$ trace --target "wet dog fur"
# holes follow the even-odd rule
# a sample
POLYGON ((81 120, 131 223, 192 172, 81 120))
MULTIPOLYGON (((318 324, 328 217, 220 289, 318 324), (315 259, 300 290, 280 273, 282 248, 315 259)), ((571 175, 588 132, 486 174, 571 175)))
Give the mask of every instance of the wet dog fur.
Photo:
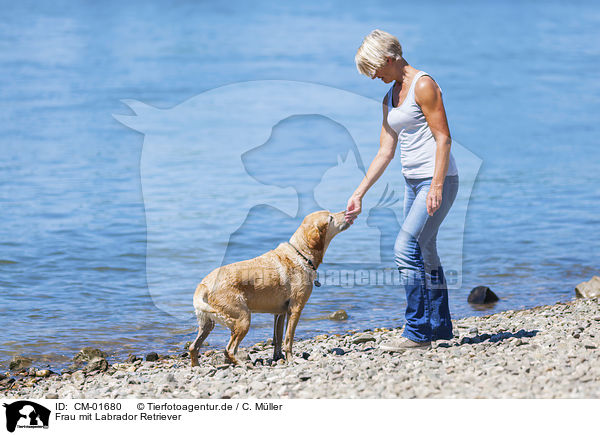
POLYGON ((326 250, 333 237, 350 226, 344 219, 345 212, 332 213, 324 210, 309 214, 287 243, 282 243, 276 248, 258 257, 217 268, 204 278, 195 291, 193 302, 199 326, 197 337, 189 347, 192 367, 199 365, 198 354, 200 347, 215 326, 215 322, 221 323, 231 329, 231 337, 225 349, 225 356, 232 364, 238 364, 236 357, 238 346, 249 330, 252 312, 270 313, 274 314, 273 355, 274 360, 283 358, 282 347, 287 361, 292 362, 292 345, 296 327, 302 311, 311 294, 316 273, 306 260, 310 259, 316 269, 321 263, 326 250), (287 325, 284 342, 282 336, 287 317, 287 325), (300 256, 296 249, 305 257, 300 256))

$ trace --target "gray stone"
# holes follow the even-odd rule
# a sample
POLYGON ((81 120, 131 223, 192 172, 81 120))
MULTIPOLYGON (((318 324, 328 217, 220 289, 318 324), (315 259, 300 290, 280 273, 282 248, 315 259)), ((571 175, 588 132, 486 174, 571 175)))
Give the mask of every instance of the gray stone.
POLYGON ((249 388, 251 390, 259 391, 264 389, 267 388, 267 384, 263 383, 265 382, 258 381, 254 381, 250 383, 249 388))
POLYGON ((578 284, 575 289, 575 294, 577 298, 596 298, 600 297, 600 276, 594 276, 591 280, 578 284))
POLYGON ((375 342, 376 340, 372 335, 368 334, 360 334, 352 338, 352 343, 357 344, 359 344, 369 342, 375 342))
POLYGON ((175 376, 171 373, 170 373, 165 377, 165 381, 168 383, 172 383, 176 382, 176 380, 175 376))
POLYGON ((310 379, 312 377, 311 374, 307 373, 300 373, 298 376, 301 381, 306 381, 310 379))
POLYGON ((31 359, 23 356, 18 355, 13 357, 9 364, 9 369, 13 371, 19 371, 24 369, 30 367, 33 362, 31 359))
POLYGON ((330 320, 334 320, 338 321, 347 320, 348 318, 348 316, 345 310, 339 310, 335 312, 330 314, 328 317, 330 320))
POLYGON ((129 354, 128 357, 125 362, 131 364, 137 362, 135 361, 140 361, 143 359, 133 354, 129 354))
POLYGON ((95 358, 94 358, 88 363, 84 369, 85 374, 86 373, 90 373, 94 371, 98 371, 102 372, 108 370, 109 366, 108 363, 105 358, 101 357, 97 357, 95 358))

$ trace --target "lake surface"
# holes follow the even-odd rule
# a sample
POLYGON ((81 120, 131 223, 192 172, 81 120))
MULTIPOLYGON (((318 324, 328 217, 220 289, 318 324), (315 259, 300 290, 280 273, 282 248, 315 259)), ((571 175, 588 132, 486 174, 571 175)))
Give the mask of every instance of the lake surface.
MULTIPOLYGON (((13 354, 31 355, 39 366, 61 367, 83 346, 99 347, 114 357, 151 351, 178 352, 196 333, 191 299, 195 285, 215 265, 256 255, 287 239, 306 213, 318 208, 343 209, 362 165, 367 167, 378 146, 378 103, 389 86, 357 74, 353 57, 364 36, 377 27, 399 36, 408 63, 431 74, 441 86, 461 173, 461 196, 439 236, 441 260, 455 272, 449 298, 454 318, 570 300, 576 284, 600 273, 600 97, 600 9, 595 2, 505 2, 501 4, 432 2, 421 4, 304 2, 300 7, 273 2, 215 4, 191 2, 38 3, 26 1, 4 5, 0 25, 0 154, 0 330, 0 367, 6 367, 13 354), (487 284, 502 298, 495 306, 479 312, 465 302, 470 289, 487 284), (290 118, 270 118, 275 102, 283 102, 290 118), (293 110, 304 101, 321 103, 324 111, 293 110), (135 109, 147 125, 131 126, 135 109), (261 122, 273 131, 252 130, 261 122), (370 109, 357 114, 353 105, 370 109)), ((374 279, 359 282, 354 278, 392 269, 377 233, 392 235, 401 212, 403 181, 396 165, 370 195, 370 209, 378 202, 387 183, 395 196, 378 209, 395 213, 364 213, 351 229, 335 238, 326 258, 324 286, 315 289, 297 329, 296 337, 402 324, 406 299, 397 286, 374 279), (343 323, 327 320, 327 314, 344 308, 351 318, 343 323)), ((271 336, 271 315, 257 315, 242 346, 271 336)), ((228 332, 218 326, 208 339, 210 347, 223 348, 228 332)))

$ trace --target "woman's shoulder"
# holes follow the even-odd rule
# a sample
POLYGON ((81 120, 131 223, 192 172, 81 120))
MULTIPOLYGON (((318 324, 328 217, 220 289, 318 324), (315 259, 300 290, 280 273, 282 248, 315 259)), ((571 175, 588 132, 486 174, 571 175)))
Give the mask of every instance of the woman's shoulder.
POLYGON ((423 71, 419 71, 415 74, 420 76, 416 78, 415 87, 415 91, 421 90, 425 92, 429 90, 441 89, 437 83, 430 74, 423 71))
POLYGON ((421 106, 423 102, 428 101, 432 101, 442 97, 442 90, 434 79, 429 75, 429 74, 425 73, 415 79, 417 79, 414 88, 414 96, 416 103, 421 106))

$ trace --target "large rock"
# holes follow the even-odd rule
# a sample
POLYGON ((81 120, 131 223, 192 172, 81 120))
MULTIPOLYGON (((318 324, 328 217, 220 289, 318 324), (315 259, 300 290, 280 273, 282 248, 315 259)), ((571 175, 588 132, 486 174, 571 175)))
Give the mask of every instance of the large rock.
POLYGON ((487 304, 497 302, 499 299, 497 295, 488 287, 484 286, 479 286, 472 289, 472 290, 468 297, 467 302, 473 304, 487 304))
POLYGON ((84 369, 85 373, 89 373, 93 371, 104 371, 108 370, 109 366, 108 363, 105 358, 101 357, 96 357, 90 361, 84 369))
POLYGON ((31 359, 23 356, 17 355, 12 358, 9 365, 9 369, 13 371, 19 371, 24 369, 30 367, 33 362, 31 359))
POLYGON ((99 349, 94 348, 90 347, 85 347, 77 353, 73 359, 77 363, 91 361, 95 358, 101 357, 102 358, 106 358, 107 354, 99 349))
POLYGON ((581 298, 596 298, 600 297, 600 277, 595 275, 592 279, 586 282, 583 282, 576 286, 575 291, 576 297, 581 298))

